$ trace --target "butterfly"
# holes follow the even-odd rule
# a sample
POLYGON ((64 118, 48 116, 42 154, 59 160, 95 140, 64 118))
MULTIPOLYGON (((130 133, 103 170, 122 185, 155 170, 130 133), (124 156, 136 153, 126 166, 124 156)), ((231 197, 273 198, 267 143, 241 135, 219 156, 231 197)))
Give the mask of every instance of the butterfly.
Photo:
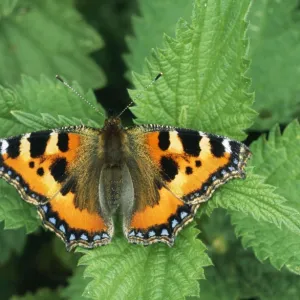
POLYGON ((210 198, 217 187, 231 179, 245 177, 244 167, 250 155, 249 149, 243 144, 225 137, 188 129, 157 125, 144 125, 127 128, 123 128, 119 117, 111 117, 106 119, 102 129, 83 126, 74 126, 57 129, 39 131, 0 140, 0 176, 16 188, 23 200, 36 206, 45 227, 55 232, 65 243, 68 251, 77 246, 92 248, 107 244, 111 241, 114 233, 113 216, 117 214, 123 217, 123 232, 129 242, 147 245, 157 242, 163 242, 172 246, 178 232, 188 223, 192 221, 199 206, 210 198))

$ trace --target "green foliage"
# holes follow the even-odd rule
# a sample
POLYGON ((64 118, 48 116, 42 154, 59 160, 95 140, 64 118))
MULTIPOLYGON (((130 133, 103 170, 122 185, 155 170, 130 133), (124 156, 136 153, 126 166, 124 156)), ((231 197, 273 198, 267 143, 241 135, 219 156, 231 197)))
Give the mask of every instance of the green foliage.
POLYGON ((84 267, 80 266, 75 270, 75 272, 72 277, 68 280, 69 283, 67 287, 61 291, 61 296, 65 299, 80 300, 89 299, 83 296, 83 295, 85 288, 88 284, 90 280, 89 281, 86 277, 85 279, 83 274, 84 270, 84 267))
POLYGON ((137 123, 157 123, 192 128, 225 135, 239 139, 245 137, 243 130, 251 125, 256 113, 250 109, 253 99, 253 95, 248 93, 249 80, 243 76, 248 67, 248 62, 245 58, 248 42, 245 36, 247 25, 244 19, 249 5, 249 1, 204 1, 195 1, 191 24, 182 19, 177 23, 175 40, 168 36, 164 37, 165 48, 153 50, 151 57, 147 60, 144 75, 135 75, 133 81, 138 89, 130 93, 137 106, 131 109, 137 117, 137 123), (149 82, 149 78, 153 78, 160 70, 164 75, 157 83, 145 91, 145 87, 149 82))
MULTIPOLYGON (((103 123, 104 118, 82 100, 78 96, 68 89, 61 83, 55 80, 51 80, 44 76, 40 77, 39 81, 23 75, 21 85, 17 85, 13 88, 8 88, 0 87, 0 106, 1 136, 6 136, 15 135, 26 132, 43 128, 53 128, 56 126, 60 127, 75 122, 74 125, 82 123, 88 125, 94 125, 103 123), (99 123, 91 123, 90 118, 99 123), (20 123, 25 125, 20 128, 20 123), (29 113, 36 115, 31 117, 29 113), (59 114, 65 117, 59 116, 55 116, 59 114), (43 113, 42 117, 38 114, 43 113), (54 118, 51 114, 55 114, 54 118)), ((91 90, 85 94, 82 89, 76 84, 72 85, 79 93, 84 95, 93 106, 97 106, 97 102, 91 90)))
POLYGON ((26 233, 24 229, 12 230, 4 230, 4 225, 2 222, 0 225, 0 238, 1 242, 0 247, 0 265, 2 265, 9 260, 13 252, 14 253, 21 254, 24 248, 26 240, 26 233))
POLYGON ((139 3, 139 14, 142 16, 133 16, 132 18, 134 37, 129 35, 126 39, 129 50, 129 53, 124 56, 126 62, 129 70, 133 70, 136 72, 142 72, 142 68, 145 59, 150 53, 151 49, 162 46, 164 38, 162 33, 166 34, 169 36, 174 37, 175 25, 179 18, 183 18, 188 21, 189 21, 192 9, 193 0, 188 0, 184 1, 180 0, 168 0, 162 1, 156 0, 152 1, 142 0, 139 3))
POLYGON ((252 252, 243 250, 239 240, 236 239, 233 228, 230 225, 230 217, 226 215, 224 210, 216 209, 208 219, 208 217, 202 218, 201 223, 202 232, 201 238, 207 241, 209 250, 214 266, 206 268, 205 273, 207 280, 200 280, 201 299, 210 300, 220 299, 221 300, 244 299, 277 300, 286 299, 295 300, 299 299, 300 277, 284 270, 280 272, 274 268, 269 264, 261 264, 255 257, 252 252))
POLYGON ((253 78, 253 86, 256 94, 255 109, 259 112, 259 116, 253 128, 258 129, 269 129, 278 122, 286 124, 294 118, 300 116, 300 87, 298 83, 300 63, 300 25, 299 18, 300 14, 296 7, 299 6, 298 0, 275 1, 261 0, 259 1, 252 1, 252 6, 249 17, 250 22, 249 33, 251 40, 251 54, 252 62, 249 75, 253 78))
POLYGON ((33 0, 14 0, 16 1, 4 0, 0 6, 0 37, 1 35, 0 60, 1 67, 0 74, 0 84, 8 83, 15 84, 20 80, 20 75, 23 73, 39 78, 40 74, 45 74, 50 77, 54 78, 55 74, 63 75, 70 79, 79 81, 83 86, 91 88, 98 88, 104 85, 105 82, 104 75, 89 56, 90 53, 97 50, 104 45, 99 35, 89 26, 85 23, 73 7, 73 0, 64 1, 54 0, 35 1, 33 0))
POLYGON ((79 264, 86 266, 85 276, 94 278, 87 286, 84 292, 84 296, 94 299, 161 299, 183 299, 187 295, 199 295, 198 279, 204 278, 204 274, 203 267, 210 265, 210 260, 204 252, 205 248, 203 244, 195 238, 199 231, 190 226, 181 233, 176 241, 175 246, 171 248, 164 244, 157 244, 147 247, 129 244, 122 236, 115 238, 113 243, 106 247, 102 247, 98 248, 93 251, 85 250, 81 250, 85 255, 80 259, 79 264))
POLYGON ((64 299, 59 296, 59 292, 58 291, 54 291, 46 288, 41 288, 35 293, 27 293, 26 295, 22 296, 14 296, 10 299, 13 300, 51 300, 55 299, 58 300, 62 300, 64 299))
MULTIPOLYGON (((277 192, 284 197, 289 200, 288 204, 300 212, 299 194, 300 190, 300 127, 298 122, 293 122, 287 127, 282 136, 277 126, 271 131, 267 141, 264 136, 252 145, 253 157, 252 164, 257 166, 256 172, 263 175, 266 179, 267 183, 272 184, 278 188, 277 192)), ((273 226, 261 220, 259 222, 254 220, 252 216, 247 217, 233 212, 232 217, 232 221, 236 226, 236 233, 241 236, 244 247, 252 247, 257 257, 261 260, 269 258, 272 265, 279 269, 284 265, 294 272, 300 274, 300 257, 299 248, 300 244, 298 235, 284 227, 280 230, 273 226)))
POLYGON ((40 222, 38 218, 36 210, 33 206, 28 204, 23 201, 15 201, 20 198, 20 197, 16 190, 1 180, 0 185, 1 198, 0 205, 0 221, 5 220, 5 229, 12 229, 19 228, 24 226, 27 233, 33 232, 39 226, 40 222))

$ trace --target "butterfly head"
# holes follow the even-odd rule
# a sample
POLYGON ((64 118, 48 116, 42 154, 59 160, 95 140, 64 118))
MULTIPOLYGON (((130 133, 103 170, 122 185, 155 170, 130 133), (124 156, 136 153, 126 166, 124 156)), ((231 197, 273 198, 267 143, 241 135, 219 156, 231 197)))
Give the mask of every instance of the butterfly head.
POLYGON ((108 129, 112 131, 118 131, 122 129, 122 125, 121 120, 119 117, 110 117, 106 119, 104 125, 104 129, 108 130, 108 129))

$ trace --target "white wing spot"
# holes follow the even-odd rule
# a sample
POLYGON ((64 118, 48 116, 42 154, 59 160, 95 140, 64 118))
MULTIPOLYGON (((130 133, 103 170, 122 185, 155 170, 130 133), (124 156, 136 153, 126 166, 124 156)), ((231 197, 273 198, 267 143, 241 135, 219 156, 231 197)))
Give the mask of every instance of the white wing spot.
POLYGON ((47 213, 48 209, 47 205, 43 205, 42 208, 45 213, 47 213))
POLYGON ((63 232, 63 233, 67 233, 66 232, 64 225, 60 225, 59 230, 63 232))
POLYGON ((75 235, 73 234, 71 234, 69 239, 70 241, 75 240, 75 235))
POLYGON ((177 226, 179 222, 175 219, 173 219, 171 223, 171 227, 174 228, 176 227, 176 224, 177 226))
POLYGON ((143 238, 143 234, 140 232, 139 232, 135 235, 138 237, 143 238))
POLYGON ((49 222, 55 225, 56 223, 56 219, 54 217, 50 217, 52 218, 49 218, 49 222))
POLYGON ((180 213, 181 220, 182 219, 184 219, 187 215, 188 217, 188 213, 184 211, 180 213))
POLYGON ((83 240, 87 240, 86 241, 88 240, 88 236, 85 234, 83 234, 79 237, 83 240))
POLYGON ((94 241, 99 240, 101 239, 100 235, 95 235, 93 238, 94 241))
POLYGON ((152 230, 148 233, 149 237, 151 237, 155 236, 155 232, 152 230))
POLYGON ((229 153, 232 153, 231 147, 229 143, 229 140, 228 139, 224 139, 222 143, 225 148, 225 151, 229 153))
POLYGON ((167 229, 163 229, 161 232, 161 236, 168 236, 169 234, 168 230, 167 229))
POLYGON ((2 140, 1 150, 1 154, 5 154, 9 145, 9 144, 6 140, 2 140))
POLYGON ((132 231, 127 235, 130 237, 135 236, 135 235, 134 231, 132 231))

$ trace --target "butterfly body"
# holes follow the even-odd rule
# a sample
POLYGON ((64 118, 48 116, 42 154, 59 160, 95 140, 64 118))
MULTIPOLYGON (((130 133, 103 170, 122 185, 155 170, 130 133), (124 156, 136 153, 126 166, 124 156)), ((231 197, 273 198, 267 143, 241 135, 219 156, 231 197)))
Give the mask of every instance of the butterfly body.
POLYGON ((110 243, 114 231, 113 216, 120 214, 123 219, 123 232, 128 241, 145 245, 157 242, 164 242, 171 246, 178 232, 186 224, 192 220, 200 204, 208 200, 216 188, 232 178, 244 176, 244 168, 250 153, 247 147, 238 142, 219 136, 188 129, 156 125, 143 125, 124 129, 119 118, 108 118, 101 130, 82 126, 76 126, 36 132, 0 140, 0 175, 17 189, 24 200, 37 206, 40 215, 46 227, 54 231, 66 244, 67 248, 71 249, 79 245, 90 248, 110 243))

